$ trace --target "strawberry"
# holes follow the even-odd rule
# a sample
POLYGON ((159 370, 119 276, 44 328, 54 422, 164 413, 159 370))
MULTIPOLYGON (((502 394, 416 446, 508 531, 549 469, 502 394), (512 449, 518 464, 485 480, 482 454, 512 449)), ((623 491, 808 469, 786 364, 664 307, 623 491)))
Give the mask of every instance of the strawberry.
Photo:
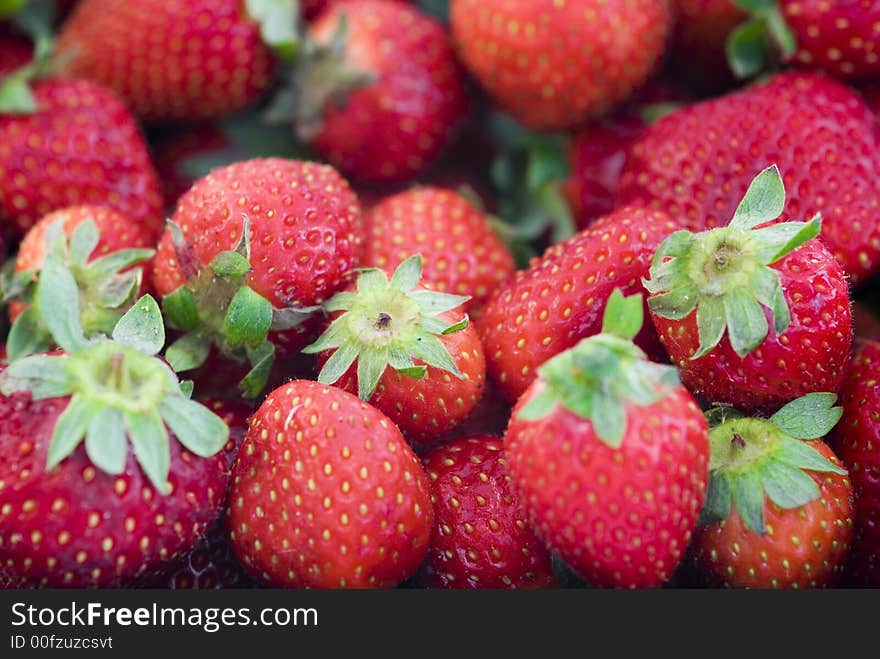
POLYGON ((735 79, 727 65, 725 45, 730 35, 748 16, 736 0, 675 0, 676 22, 671 58, 671 68, 675 77, 683 79, 700 90, 710 92, 733 86, 735 79))
POLYGON ((855 536, 847 572, 847 583, 871 587, 880 586, 880 422, 880 387, 880 341, 862 341, 857 344, 852 363, 841 393, 843 416, 835 431, 833 442, 842 460, 849 470, 856 498, 855 519, 856 523, 855 536))
POLYGON ((26 38, 7 30, 0 23, 0 81, 6 75, 11 73, 25 66, 31 61, 33 53, 33 47, 30 41, 26 38))
POLYGON ((512 491, 500 440, 487 437, 472 437, 458 440, 433 450, 424 456, 425 467, 431 480, 431 496, 435 517, 430 548, 421 573, 421 582, 428 588, 456 588, 473 589, 500 588, 515 589, 552 587, 555 583, 550 554, 528 526, 525 515, 512 491))
POLYGON ((56 254, 48 254, 36 293, 36 303, 55 312, 45 319, 62 353, 29 356, 12 362, 0 375, 0 538, 0 587, 120 587, 161 569, 165 563, 188 551, 218 514, 225 494, 226 478, 223 459, 216 455, 230 434, 224 422, 205 407, 188 399, 180 382, 163 361, 155 357, 165 339, 159 306, 146 295, 117 323, 112 336, 86 340, 79 322, 78 296, 72 277, 56 254))
POLYGON ((397 428, 385 415, 345 391, 298 379, 272 391, 254 415, 233 469, 229 511, 230 535, 234 549, 249 572, 271 586, 298 588, 386 588, 395 586, 416 571, 427 550, 433 518, 427 474, 397 428))
POLYGON ((467 312, 479 308, 497 287, 512 276, 515 269, 514 259, 508 248, 493 231, 489 218, 465 198, 452 190, 433 187, 418 187, 389 197, 370 210, 365 219, 366 244, 364 258, 364 266, 393 270, 412 254, 421 254, 424 262, 423 281, 433 289, 472 298, 463 306, 467 312))
POLYGON ((248 13, 255 3, 236 0, 143 0, 133 3, 122 0, 81 0, 59 35, 58 50, 66 74, 95 80, 115 90, 140 118, 149 121, 208 119, 229 114, 252 104, 272 82, 276 61, 269 46, 281 46, 280 42, 262 40, 270 34, 265 25, 271 22, 274 30, 286 24, 293 30, 293 17, 284 3, 274 3, 274 8, 282 10, 280 15, 266 16, 248 13))
POLYGON ((254 368, 242 384, 248 397, 255 397, 264 386, 277 347, 280 353, 297 351, 309 341, 316 326, 315 307, 345 286, 348 273, 360 263, 362 235, 359 205, 345 180, 330 166, 278 158, 253 159, 220 168, 200 180, 182 197, 160 243, 154 265, 154 286, 164 297, 165 314, 174 328, 187 332, 171 346, 165 356, 176 370, 190 370, 203 365, 213 344, 223 356, 242 362, 247 360, 254 368))
POLYGON ((497 103, 530 128, 541 130, 575 127, 591 117, 602 115, 624 100, 646 81, 660 61, 672 26, 671 8, 666 0, 532 0, 451 0, 450 17, 453 35, 461 59, 497 103))
MULTIPOLYGON (((527 270, 518 272, 512 280, 497 290, 484 307, 477 324, 486 354, 488 372, 509 400, 515 401, 535 379, 537 368, 548 359, 600 331, 602 314, 611 291, 618 286, 626 293, 641 291, 641 278, 647 273, 652 255, 663 239, 678 228, 678 224, 664 213, 629 207, 604 217, 565 242, 550 247, 540 259, 534 259, 527 270)), ((663 353, 649 324, 639 336, 638 344, 653 354, 663 353)))
POLYGON ((735 416, 710 430, 711 474, 704 515, 704 523, 694 537, 695 559, 700 570, 710 582, 737 588, 810 588, 834 586, 839 580, 848 554, 853 531, 853 493, 847 473, 828 445, 820 440, 839 420, 842 410, 834 405, 836 394, 813 393, 789 403, 768 419, 735 416))
POLYGON ((643 307, 639 294, 625 299, 617 288, 608 300, 602 332, 557 355, 537 369, 539 376, 517 402, 505 438, 505 451, 513 484, 540 538, 572 568, 594 586, 640 588, 659 586, 672 575, 689 543, 707 489, 709 450, 707 423, 692 396, 678 383, 674 367, 651 363, 631 341, 641 326, 643 307))
POLYGON ((617 205, 641 204, 665 211, 695 230, 720 226, 731 217, 755 173, 776 162, 792 191, 785 210, 790 217, 803 217, 822 212, 825 224, 823 239, 856 284, 880 268, 880 153, 874 116, 855 92, 816 74, 790 73, 774 76, 769 82, 672 113, 650 126, 630 150, 617 195, 617 205))
POLYGON ((467 298, 433 291, 421 285, 421 257, 416 255, 399 264, 391 279, 380 269, 364 269, 352 287, 330 299, 324 307, 332 314, 323 335, 304 351, 319 355, 319 382, 337 386, 358 396, 386 414, 413 444, 430 444, 466 419, 481 398, 485 379, 485 361, 481 344, 462 307, 467 298))
POLYGON ((90 81, 73 79, 48 79, 34 83, 32 110, 9 115, 7 108, 0 105, 0 223, 9 231, 22 234, 39 219, 51 211, 74 205, 104 205, 131 219, 151 235, 158 235, 162 220, 162 202, 156 174, 150 161, 144 141, 132 116, 113 92, 90 81))
POLYGON ((848 363, 852 332, 852 318, 846 277, 838 262, 816 237, 823 221, 818 215, 808 222, 775 222, 785 206, 785 192, 778 168, 771 166, 755 178, 728 226, 695 233, 683 230, 668 237, 658 249, 644 285, 651 294, 648 303, 656 330, 673 363, 679 367, 684 384, 698 397, 710 402, 723 402, 743 411, 772 410, 811 391, 838 391, 848 363))
POLYGON ((289 92, 281 96, 273 114, 283 119, 295 118, 300 137, 311 144, 320 155, 351 177, 374 182, 405 181, 423 170, 440 153, 468 108, 463 79, 445 30, 439 22, 404 3, 390 0, 341 0, 333 4, 309 26, 304 53, 298 61, 293 83, 297 90, 295 106, 291 106, 289 92))
POLYGON ((102 333, 109 334, 119 319, 141 294, 143 273, 155 251, 146 247, 153 242, 140 225, 107 208, 96 206, 75 206, 50 213, 29 229, 21 243, 15 262, 12 282, 4 296, 10 303, 9 313, 12 325, 7 342, 11 357, 15 358, 48 349, 54 344, 42 315, 55 311, 30 304, 46 258, 47 250, 54 252, 68 267, 79 293, 80 321, 87 337, 102 333))

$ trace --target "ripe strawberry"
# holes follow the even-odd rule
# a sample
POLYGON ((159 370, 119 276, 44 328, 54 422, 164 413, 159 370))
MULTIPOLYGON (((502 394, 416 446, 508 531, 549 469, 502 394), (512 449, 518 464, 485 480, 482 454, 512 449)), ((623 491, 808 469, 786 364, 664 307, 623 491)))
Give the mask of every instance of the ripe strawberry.
POLYGON ((647 80, 663 54, 672 24, 672 13, 667 0, 535 0, 529 3, 518 0, 451 0, 450 15, 453 34, 461 59, 491 96, 522 123, 536 130, 572 128, 592 117, 603 114, 622 101, 647 80))
POLYGON ((676 24, 671 57, 671 70, 675 76, 693 85, 700 90, 710 92, 733 86, 735 79, 727 64, 726 41, 735 28, 744 22, 748 15, 738 4, 736 0, 675 0, 676 24))
POLYGON ((255 369, 243 385, 249 398, 262 390, 277 346, 280 351, 295 352, 309 341, 316 326, 315 307, 347 284, 347 276, 360 262, 362 234, 358 202, 345 180, 330 166, 276 158, 250 160, 219 168, 198 182, 180 199, 170 225, 162 238, 155 261, 153 285, 165 297, 165 311, 171 325, 187 333, 168 349, 166 357, 177 370, 190 370, 204 364, 213 343, 223 356, 243 362, 246 358, 255 369))
POLYGON ((24 114, 5 114, 5 107, 0 106, 0 221, 8 231, 22 234, 39 219, 51 211, 68 206, 84 204, 107 206, 142 226, 145 232, 158 236, 162 220, 162 201, 156 175, 137 125, 121 101, 110 91, 92 82, 82 80, 50 79, 35 83, 32 88, 37 110, 24 114))
POLYGON ((880 422, 880 345, 879 341, 862 341, 857 344, 852 363, 841 393, 843 416, 835 431, 833 443, 844 464, 848 467, 856 498, 855 520, 856 524, 855 536, 846 576, 848 584, 872 587, 880 587, 880 422))
MULTIPOLYGON (((537 368, 548 359, 600 331, 602 314, 610 293, 619 286, 626 294, 641 291, 641 278, 647 274, 652 255, 663 239, 680 226, 664 213, 629 207, 604 217, 565 242, 550 247, 540 259, 534 259, 527 270, 518 272, 512 281, 498 289, 484 307, 477 324, 486 355, 488 372, 509 400, 515 401, 535 379, 537 368)), ((652 354, 662 353, 652 328, 647 324, 636 342, 652 354)))
POLYGON ((165 339, 158 304, 146 295, 119 321, 110 338, 87 341, 80 326, 76 290, 60 259, 49 254, 38 286, 37 300, 41 307, 56 311, 45 319, 62 354, 29 356, 11 363, 0 376, 0 587, 95 587, 124 586, 155 571, 191 548, 221 509, 226 481, 223 459, 215 455, 227 440, 229 430, 218 416, 184 396, 176 376, 155 356, 165 339))
POLYGON ((528 525, 525 515, 511 489, 505 460, 502 455, 503 442, 486 436, 458 440, 433 450, 423 458, 431 484, 431 497, 435 516, 430 549, 422 568, 420 581, 428 588, 459 588, 470 589, 503 588, 514 589, 552 587, 555 583, 550 554, 528 525))
POLYGON ((7 341, 11 357, 15 358, 49 349, 53 344, 42 315, 56 311, 29 304, 39 281, 48 250, 54 252, 69 268, 78 291, 81 324, 87 337, 110 333, 118 320, 132 305, 142 292, 143 275, 154 252, 146 247, 154 242, 144 231, 142 227, 116 212, 100 206, 74 206, 50 213, 30 228, 21 243, 15 262, 12 284, 4 296, 9 302, 9 314, 12 325, 7 341))
POLYGON ((852 332, 852 318, 846 277, 838 262, 816 237, 823 221, 818 215, 809 222, 775 222, 785 205, 785 191, 777 168, 773 165, 755 178, 728 226, 695 234, 684 230, 671 235, 658 249, 644 287, 651 293, 648 303, 656 330, 673 363, 679 367, 683 382, 696 396, 710 402, 725 403, 745 412, 775 409, 811 391, 838 391, 848 363, 852 332))
POLYGON ((423 281, 433 289, 472 298, 463 306, 467 312, 479 308, 497 287, 512 276, 515 269, 514 259, 509 249, 494 232, 488 218, 465 198, 452 190, 433 187, 418 187, 388 197, 369 211, 365 219, 366 244, 364 258, 364 266, 392 270, 413 254, 421 254, 424 264, 423 281))
POLYGON ((769 419, 735 417, 711 429, 711 475, 704 516, 707 523, 697 531, 694 541, 696 563, 710 582, 737 588, 810 588, 835 586, 841 576, 852 538, 854 509, 852 486, 840 461, 820 438, 827 434, 840 419, 841 407, 833 407, 835 394, 818 393, 807 395, 788 404, 769 419))
POLYGON ((456 125, 464 116, 468 105, 463 80, 447 35, 440 23, 406 4, 389 0, 339 0, 310 25, 305 55, 299 60, 294 82, 299 89, 296 107, 278 106, 275 113, 285 118, 294 117, 301 137, 307 141, 326 159, 346 174, 366 181, 389 182, 406 180, 423 170, 439 153, 449 140, 456 125))
POLYGON ((462 307, 467 298, 433 291, 421 285, 421 258, 413 255, 398 266, 390 280, 383 271, 376 269, 363 270, 350 290, 335 295, 324 307, 332 314, 323 335, 304 351, 319 355, 320 372, 317 380, 324 384, 334 384, 368 402, 387 415, 413 444, 430 444, 465 420, 481 398, 485 382, 485 362, 482 346, 462 307))
MULTIPOLYGON (((81 0, 63 27, 58 44, 59 55, 67 60, 63 70, 69 75, 93 79, 115 90, 140 118, 149 121, 185 120, 213 118, 233 113, 254 102, 272 81, 275 63, 271 48, 261 39, 267 34, 261 24, 266 18, 249 16, 245 4, 237 0, 144 0, 134 3, 123 0, 81 0)), ((270 17, 276 29, 282 20, 289 20, 293 30, 293 16, 270 17)))
POLYGON ((382 413, 348 393, 310 381, 299 380, 288 383, 270 393, 253 417, 233 470, 229 511, 230 536, 236 552, 249 572, 274 587, 355 588, 386 588, 395 586, 415 571, 426 554, 433 518, 427 474, 397 428, 382 413))
POLYGON ((630 151, 617 195, 617 205, 640 204, 663 210, 696 230, 721 226, 731 217, 754 174, 775 161, 792 191, 785 210, 790 217, 805 217, 821 211, 825 222, 823 239, 855 283, 863 280, 880 267, 880 149, 874 116, 855 92, 819 75, 789 72, 775 76, 769 82, 672 113, 649 127, 630 151))
POLYGON ((649 362, 630 340, 640 329, 643 308, 640 296, 624 298, 617 289, 609 299, 602 333, 581 341, 577 346, 554 357, 539 368, 539 376, 518 401, 505 437, 505 449, 513 484, 540 538, 572 568, 594 586, 635 588, 660 586, 675 571, 690 540, 705 495, 708 477, 709 450, 707 424, 693 398, 677 381, 674 368, 649 362))

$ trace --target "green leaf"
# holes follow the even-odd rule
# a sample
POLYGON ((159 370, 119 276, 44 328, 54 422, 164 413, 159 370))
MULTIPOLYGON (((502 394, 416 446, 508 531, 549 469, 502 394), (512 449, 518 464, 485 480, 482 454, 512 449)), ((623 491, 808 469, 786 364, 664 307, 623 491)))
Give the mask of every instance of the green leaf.
POLYGON ((340 346, 332 353, 323 366, 318 376, 318 382, 325 384, 331 385, 337 382, 349 369, 354 362, 358 357, 359 347, 356 341, 350 340, 344 343, 340 346))
POLYGON ((735 76, 740 79, 750 78, 758 74, 765 68, 768 58, 766 43, 765 22, 759 18, 755 18, 734 28, 728 36, 726 44, 726 54, 728 63, 735 76))
POLYGON ((251 266, 247 259, 239 253, 232 251, 222 251, 214 257, 210 264, 210 268, 218 275, 222 277, 242 277, 250 271, 251 266))
POLYGON ((772 264, 820 234, 822 222, 821 215, 817 214, 808 223, 794 222, 785 222, 754 230, 752 236, 758 243, 760 247, 758 254, 759 261, 764 264, 772 264))
POLYGON ((167 349, 165 353, 165 359, 176 373, 196 369, 203 365, 208 358, 212 342, 199 332, 190 332, 173 342, 167 349))
POLYGON ((334 320, 320 337, 314 342, 303 349, 302 352, 308 354, 316 354, 325 350, 337 348, 343 344, 348 338, 348 319, 344 316, 340 316, 334 320))
POLYGON ((275 359, 275 345, 268 341, 264 342, 254 347, 246 346, 247 354, 252 367, 248 373, 238 384, 239 390, 245 399, 254 399, 260 394, 266 385, 275 359))
POLYGON ((761 172, 751 183, 745 195, 739 205, 729 226, 736 228, 749 229, 761 224, 778 218, 783 211, 785 203, 785 191, 783 183, 778 167, 774 164, 761 172))
POLYGON ((605 391, 598 387, 594 396, 591 418, 595 432, 608 446, 615 449, 620 447, 625 433, 627 417, 623 399, 613 391, 605 391))
POLYGON ((160 412, 163 419, 173 432, 180 443, 193 453, 202 457, 209 457, 216 454, 227 442, 229 435, 229 428, 221 418, 203 405, 181 396, 171 395, 162 400, 160 407, 160 412))
POLYGON ((66 356, 31 355, 12 362, 0 373, 0 392, 7 396, 19 391, 30 391, 33 399, 37 400, 64 396, 71 393, 73 386, 65 364, 66 356))
POLYGON ((117 475, 124 472, 128 450, 127 440, 124 429, 121 411, 111 407, 98 407, 88 426, 85 444, 86 453, 93 464, 101 470, 109 474, 117 475))
POLYGON ((422 313, 429 315, 435 315, 456 309, 470 300, 470 296, 461 296, 425 290, 417 290, 408 295, 419 307, 422 313))
POLYGON ((74 230, 70 238, 70 261, 72 265, 79 266, 85 266, 90 256, 97 246, 100 238, 98 228, 93 220, 89 219, 80 223, 74 230))
POLYGON ((517 418, 527 421, 537 421, 549 415, 561 401, 550 388, 545 387, 522 407, 517 414, 517 418))
POLYGON ((191 380, 180 381, 179 388, 180 392, 184 397, 188 399, 192 398, 193 393, 194 389, 194 382, 191 380))
POLYGON ((395 342, 388 344, 388 364, 394 369, 398 371, 408 370, 416 368, 411 356, 403 346, 395 342))
POLYGON ((46 471, 51 470, 72 453, 83 439, 93 418, 97 411, 96 404, 80 394, 73 394, 67 406, 56 422, 47 455, 46 471))
POLYGON ((97 285, 118 273, 136 264, 147 261, 154 256, 156 250, 148 249, 122 249, 96 259, 90 262, 83 273, 84 278, 90 283, 97 285))
POLYGON ((697 290, 689 284, 665 293, 648 297, 648 305, 651 313, 664 318, 676 320, 684 319, 692 313, 697 304, 699 297, 697 290))
POLYGON ((727 324, 729 342, 738 356, 743 358, 760 345, 767 335, 769 328, 765 315, 759 303, 746 290, 738 290, 727 293, 722 300, 727 324))
POLYGON ((364 401, 369 401, 373 394, 388 364, 388 353, 387 349, 372 349, 364 350, 358 355, 357 366, 358 388, 358 397, 364 401))
POLYGON ((191 331, 199 325, 199 316, 196 302, 192 292, 185 286, 181 286, 170 294, 163 297, 162 304, 166 319, 170 327, 182 331, 191 331))
POLYGON ((279 58, 287 62, 291 62, 295 59, 300 47, 300 34, 297 10, 299 5, 292 0, 244 0, 248 15, 259 23, 261 37, 264 43, 272 48, 279 58))
POLYGON ((615 288, 609 297, 604 312, 603 319, 602 332, 613 334, 628 341, 634 339, 641 329, 644 319, 643 300, 640 293, 625 297, 619 288, 615 288))
POLYGON ((704 505, 700 515, 699 525, 704 526, 725 520, 730 516, 731 494, 730 483, 726 474, 721 471, 715 471, 710 476, 704 505))
MULTIPOLYGON (((455 323, 449 325, 442 329, 439 333, 440 335, 445 336, 464 330, 468 327, 469 323, 469 319, 466 314, 461 320, 455 323)), ((422 328, 425 329, 424 324, 422 324, 422 328)))
POLYGON ((102 283, 100 287, 93 297, 97 306, 106 309, 119 309, 134 298, 139 291, 142 278, 142 271, 138 269, 129 273, 117 275, 102 283))
POLYGON ((697 322, 700 345, 697 351, 690 359, 697 359, 711 352, 721 340, 727 327, 723 298, 707 295, 702 298, 697 309, 697 322))
POLYGON ((229 305, 224 322, 227 340, 234 345, 255 345, 265 340, 271 326, 273 311, 271 303, 248 286, 244 286, 237 291, 229 305))
POLYGON ((143 413, 124 412, 124 422, 137 460, 142 469, 156 489, 163 494, 167 494, 171 491, 168 477, 170 464, 169 443, 168 435, 159 411, 154 409, 143 413))
POLYGON ((10 363, 25 356, 48 350, 52 344, 52 339, 41 320, 39 312, 35 306, 31 305, 21 313, 11 326, 6 342, 7 357, 10 363))
POLYGON ((67 352, 74 352, 85 347, 88 343, 84 335, 80 319, 80 300, 78 287, 72 274, 63 262, 55 255, 49 252, 46 256, 37 286, 35 300, 40 309, 52 311, 41 315, 56 344, 67 352))
POLYGON ((280 309, 273 308, 272 313, 272 321, 270 327, 270 331, 282 331, 291 329, 299 326, 311 318, 322 309, 320 306, 311 306, 307 307, 287 307, 280 309))
POLYGON ((759 535, 763 535, 765 531, 764 526, 764 492, 760 476, 755 471, 747 470, 737 474, 730 474, 730 484, 733 504, 746 526, 759 535))
POLYGON ((386 276, 384 272, 378 269, 370 268, 361 270, 357 279, 357 289, 359 295, 368 294, 387 289, 389 284, 386 276))
POLYGON ((396 269, 392 277, 390 284, 393 289, 406 293, 412 290, 418 284, 421 279, 422 273, 422 258, 420 254, 416 254, 403 261, 396 269))
POLYGON ((774 453, 774 458, 778 461, 802 469, 825 473, 832 473, 843 475, 847 473, 846 469, 837 466, 820 454, 809 442, 784 436, 780 438, 778 451, 774 453))
POLYGON ((28 77, 23 75, 13 74, 0 79, 0 114, 16 114, 23 115, 37 113, 37 101, 30 88, 28 77))
POLYGON ((357 298, 355 294, 348 291, 344 291, 334 295, 330 300, 325 303, 324 308, 329 313, 345 311, 350 310, 357 298))
POLYGON ((415 340, 409 345, 412 354, 419 358, 430 366, 452 373, 457 377, 461 378, 462 376, 447 348, 436 336, 421 331, 417 331, 415 340))
POLYGON ((117 342, 135 349, 144 354, 151 356, 158 354, 165 342, 165 331, 161 312, 157 303, 151 295, 144 295, 120 319, 113 330, 112 338, 117 342))
POLYGON ((788 509, 798 508, 820 497, 820 492, 816 482, 808 475, 798 468, 771 460, 760 466, 760 474, 766 495, 777 505, 781 508, 788 509))
POLYGON ((800 439, 818 439, 828 435, 843 415, 843 407, 834 407, 837 397, 834 393, 817 392, 808 394, 788 403, 774 414, 770 419, 771 423, 792 437, 800 439))
POLYGON ((751 284, 756 298, 761 304, 771 309, 773 314, 774 328, 777 335, 781 335, 788 327, 791 321, 790 311, 780 281, 779 273, 768 267, 759 267, 754 273, 751 284))
MULTIPOLYGON (((794 32, 785 20, 775 0, 764 14, 767 27, 767 31, 773 42, 779 50, 782 55, 783 59, 790 59, 796 52, 797 48, 796 37, 794 32)), ((764 0, 766 3, 770 0, 764 0)))

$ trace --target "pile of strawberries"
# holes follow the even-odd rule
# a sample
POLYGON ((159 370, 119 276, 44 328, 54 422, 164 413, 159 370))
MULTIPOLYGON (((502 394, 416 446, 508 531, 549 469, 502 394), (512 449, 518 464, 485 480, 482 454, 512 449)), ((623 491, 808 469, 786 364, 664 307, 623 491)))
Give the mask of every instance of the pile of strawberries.
POLYGON ((841 0, 173 0, 0 0, 0 326, 0 587, 239 588, 880 587, 880 314, 880 45, 880 3, 841 0))

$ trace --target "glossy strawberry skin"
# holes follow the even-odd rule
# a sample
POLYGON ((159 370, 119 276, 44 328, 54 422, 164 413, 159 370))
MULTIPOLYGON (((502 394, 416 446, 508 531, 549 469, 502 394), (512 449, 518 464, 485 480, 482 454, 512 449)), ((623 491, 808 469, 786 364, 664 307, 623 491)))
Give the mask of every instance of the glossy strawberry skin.
POLYGON ((313 147, 326 159, 346 174, 362 180, 387 183, 409 179, 434 159, 449 140, 455 127, 464 117, 468 106, 463 80, 447 35, 440 23, 403 3, 390 0, 343 0, 335 3, 310 26, 309 35, 321 44, 332 37, 343 14, 348 18, 347 60, 358 69, 373 75, 373 82, 346 94, 344 104, 330 105, 323 111, 320 130, 312 140, 313 147))
POLYGON ((128 110, 113 92, 90 81, 74 79, 50 79, 36 83, 33 90, 39 110, 31 115, 0 115, 0 222, 7 230, 20 235, 47 213, 67 206, 84 204, 105 205, 136 222, 149 234, 157 236, 162 226, 162 200, 157 178, 138 127, 128 110))
MULTIPOLYGON (((698 529, 694 539, 695 558, 704 576, 713 584, 736 588, 785 589, 832 587, 839 582, 848 554, 853 533, 854 502, 852 486, 848 476, 807 471, 819 487, 820 498, 797 509, 784 510, 768 500, 764 508, 765 534, 761 536, 748 529, 733 506, 729 519, 698 529)), ((814 441, 809 444, 826 458, 840 467, 841 463, 825 442, 814 441)))
POLYGON ((529 127, 541 130, 575 127, 592 117, 604 114, 627 97, 648 78, 662 55, 672 24, 670 4, 664 0, 572 0, 562 3, 551 0, 541 0, 525 3, 520 0, 453 0, 450 5, 450 21, 459 56, 496 102, 529 127))
MULTIPOLYGON (((463 330, 439 337, 464 377, 460 379, 444 370, 428 366, 425 377, 417 379, 401 374, 389 366, 385 370, 369 402, 393 421, 414 447, 422 448, 430 445, 467 419, 481 399, 485 386, 486 361, 481 343, 474 326, 470 325, 463 330)), ((357 396, 358 390, 357 365, 355 362, 334 385, 357 396)), ((460 307, 439 317, 450 326, 461 320, 465 313, 460 307)), ((317 356, 320 367, 335 351, 324 351, 317 356)), ((328 324, 340 314, 335 314, 328 319, 328 324)), ((425 364, 420 360, 414 359, 416 365, 425 364)))
MULTIPOLYGON (((200 180, 180 199, 172 218, 193 248, 199 264, 206 267, 220 251, 234 249, 241 236, 244 213, 248 217, 251 228, 251 270, 247 284, 278 308, 289 306, 309 307, 323 302, 344 286, 351 271, 359 265, 362 251, 362 226, 358 202, 345 180, 331 167, 320 164, 274 158, 248 160, 220 168, 200 180)), ((154 286, 160 294, 167 295, 184 283, 185 278, 176 257, 170 233, 167 229, 160 243, 155 261, 154 286)), ((285 344, 288 350, 297 350, 305 345, 316 327, 308 322, 291 330, 270 335, 276 343, 285 344)))
POLYGON ((505 451, 514 485, 538 535, 590 584, 601 587, 640 588, 658 587, 674 573, 690 541, 704 499, 708 480, 709 449, 707 424, 698 406, 683 388, 677 387, 656 403, 646 407, 627 406, 627 427, 619 450, 611 448, 597 437, 591 422, 558 405, 549 415, 535 422, 517 418, 518 413, 545 385, 541 379, 532 384, 516 405, 505 438, 505 451))
POLYGON ((487 217, 467 200, 453 190, 433 187, 418 187, 388 197, 369 211, 365 219, 366 240, 364 266, 392 271, 402 262, 414 254, 421 254, 423 261, 423 281, 433 289, 441 292, 472 297, 465 307, 468 312, 480 307, 497 287, 513 275, 515 264, 511 252, 493 231, 487 217))
POLYGON ((709 403, 726 403, 744 412, 771 411, 807 393, 818 391, 838 392, 847 368, 852 338, 852 315, 846 276, 830 252, 816 238, 770 266, 780 274, 780 283, 791 312, 791 323, 784 333, 777 336, 772 325, 772 317, 768 317, 770 327, 768 337, 752 352, 742 359, 733 351, 726 333, 712 351, 697 359, 691 359, 700 346, 695 311, 680 322, 650 314, 658 335, 672 362, 679 368, 682 380, 694 395, 709 403))
POLYGON ((175 437, 169 437, 172 493, 166 496, 157 493, 130 454, 123 474, 114 477, 96 469, 88 459, 82 444, 52 472, 45 472, 46 455, 54 426, 70 399, 60 398, 32 401, 28 393, 19 393, 0 398, 0 575, 0 587, 123 587, 160 569, 190 549, 221 510, 225 492, 226 476, 222 458, 199 458, 182 449, 175 437))
POLYGON ((342 390, 299 379, 272 391, 254 415, 233 469, 229 509, 230 534, 235 551, 249 572, 271 586, 297 588, 392 588, 416 571, 427 551, 433 519, 428 478, 419 461, 393 423, 379 411, 342 390))
POLYGON ((271 82, 275 65, 272 53, 261 40, 259 25, 248 18, 242 3, 236 0, 144 0, 134 3, 123 0, 82 0, 64 26, 59 39, 59 52, 71 58, 65 68, 67 74, 91 78, 117 91, 138 116, 148 121, 193 120, 219 117, 241 109, 254 101, 271 82))
POLYGON ((880 341, 862 341, 857 344, 851 367, 841 393, 841 402, 845 411, 834 432, 834 445, 849 472, 856 498, 856 531, 846 578, 849 585, 875 587, 880 586, 880 386, 880 341))
POLYGON ((806 220, 818 211, 823 215, 822 238, 856 284, 880 268, 880 154, 874 116, 856 93, 820 75, 804 73, 781 73, 769 82, 680 110, 654 123, 631 148, 617 194, 616 205, 641 204, 665 211, 695 230, 727 225, 755 174, 773 163, 779 166, 787 192, 786 212, 790 217, 806 220))
POLYGON ((794 33, 798 48, 793 58, 794 64, 813 69, 820 69, 837 78, 854 79, 876 76, 880 71, 880 40, 876 26, 880 20, 880 4, 874 0, 861 1, 845 0, 780 0, 779 4, 784 18, 794 33))
POLYGON ((431 494, 435 515, 431 546, 421 572, 420 583, 429 588, 485 589, 527 589, 552 587, 555 583, 550 554, 528 525, 527 518, 512 491, 501 440, 485 437, 472 437, 455 441, 433 450, 422 458, 431 481, 431 494))
MULTIPOLYGON (((536 377, 536 369, 549 358, 574 345, 581 339, 599 333, 605 304, 612 291, 619 286, 626 295, 642 291, 641 278, 646 276, 654 252, 666 236, 680 228, 672 218, 661 212, 627 207, 598 220, 588 228, 566 241, 550 247, 540 259, 534 259, 527 270, 517 272, 513 280, 497 290, 487 303, 477 323, 486 356, 488 372, 510 401, 515 401, 536 377)), ((651 355, 662 356, 662 351, 650 324, 646 323, 636 342, 651 355)))

